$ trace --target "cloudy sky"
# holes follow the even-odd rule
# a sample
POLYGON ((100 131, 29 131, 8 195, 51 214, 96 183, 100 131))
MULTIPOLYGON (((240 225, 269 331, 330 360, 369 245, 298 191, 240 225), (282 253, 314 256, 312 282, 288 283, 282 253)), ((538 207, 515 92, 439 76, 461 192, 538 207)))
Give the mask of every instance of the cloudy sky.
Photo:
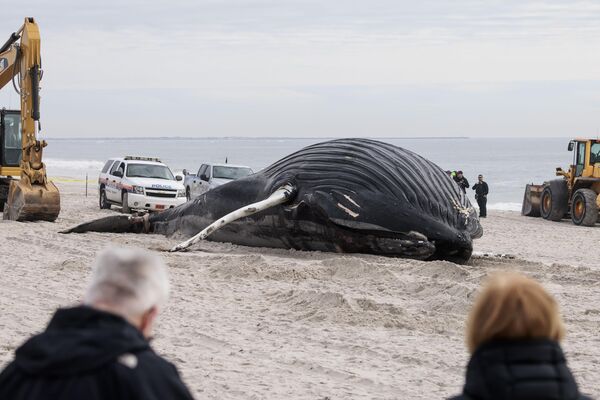
MULTIPOLYGON (((42 105, 43 133, 50 137, 168 136, 298 136, 321 137, 358 136, 384 137, 421 136, 600 136, 600 1, 578 1, 362 0, 217 0, 125 1, 39 0, 14 3, 0 12, 0 42, 20 26, 24 16, 34 16, 41 28, 44 71, 42 105)), ((16 107, 19 99, 9 85, 0 91, 0 105, 16 107)))

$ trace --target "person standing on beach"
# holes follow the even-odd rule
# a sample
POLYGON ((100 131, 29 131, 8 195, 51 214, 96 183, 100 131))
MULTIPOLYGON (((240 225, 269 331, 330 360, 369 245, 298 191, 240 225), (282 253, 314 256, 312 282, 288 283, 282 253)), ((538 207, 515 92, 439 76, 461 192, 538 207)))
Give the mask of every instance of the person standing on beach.
POLYGON ((153 352, 149 342, 159 309, 164 305, 168 297, 169 285, 166 267, 160 259, 146 252, 132 249, 110 249, 100 254, 95 263, 90 284, 85 294, 84 305, 58 309, 43 332, 31 338, 16 350, 16 358, 0 374, 0 399, 25 400, 59 399, 63 400, 168 399, 191 400, 192 396, 179 376, 176 367, 153 352))
POLYGON ((470 187, 468 180, 465 178, 462 171, 458 171, 454 177, 455 182, 456 182, 465 194, 466 194, 466 189, 470 187))
POLYGON ((466 377, 462 394, 449 400, 459 400, 475 399, 488 400, 521 400, 544 399, 569 400, 592 400, 580 393, 573 375, 568 367, 560 342, 566 332, 556 301, 539 283, 523 275, 515 273, 502 273, 490 278, 477 298, 469 314, 467 324, 466 341, 471 357, 466 370, 466 377))
POLYGON ((479 174, 478 177, 478 183, 474 184, 472 189, 475 190, 475 197, 478 204, 480 210, 479 215, 480 218, 487 218, 487 197, 489 189, 487 183, 483 179, 483 175, 479 174))

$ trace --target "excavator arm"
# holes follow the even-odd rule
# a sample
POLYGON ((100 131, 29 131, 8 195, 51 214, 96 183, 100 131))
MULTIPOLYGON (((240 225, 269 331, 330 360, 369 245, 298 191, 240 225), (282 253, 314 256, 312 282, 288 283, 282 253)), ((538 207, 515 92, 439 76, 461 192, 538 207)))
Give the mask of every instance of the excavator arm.
POLYGON ((13 45, 18 38, 17 33, 13 33, 10 38, 0 49, 0 89, 9 83, 17 72, 15 65, 18 51, 18 47, 13 45))
MULTIPOLYGON (((3 218, 22 221, 31 220, 44 220, 53 221, 57 218, 60 211, 60 198, 59 191, 53 183, 47 180, 46 169, 42 159, 43 149, 48 143, 36 139, 39 130, 40 110, 39 83, 42 77, 41 60, 41 43, 39 29, 33 18, 26 18, 24 24, 17 32, 13 33, 7 42, 0 49, 0 89, 18 77, 21 108, 20 112, 22 156, 19 165, 20 180, 10 180, 7 199, 4 208, 3 218)), ((4 165, 0 165, 0 175, 13 175, 4 165)), ((6 140, 2 134, 0 147, 4 150, 6 140)))

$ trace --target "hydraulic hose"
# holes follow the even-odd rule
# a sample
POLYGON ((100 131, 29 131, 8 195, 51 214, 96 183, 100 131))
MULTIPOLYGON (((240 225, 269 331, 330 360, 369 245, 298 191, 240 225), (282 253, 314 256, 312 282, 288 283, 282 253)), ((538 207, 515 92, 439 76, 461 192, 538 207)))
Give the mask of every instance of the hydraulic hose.
POLYGON ((2 53, 8 50, 12 44, 19 40, 20 36, 15 32, 13 32, 9 38, 5 43, 0 49, 0 53, 2 53))

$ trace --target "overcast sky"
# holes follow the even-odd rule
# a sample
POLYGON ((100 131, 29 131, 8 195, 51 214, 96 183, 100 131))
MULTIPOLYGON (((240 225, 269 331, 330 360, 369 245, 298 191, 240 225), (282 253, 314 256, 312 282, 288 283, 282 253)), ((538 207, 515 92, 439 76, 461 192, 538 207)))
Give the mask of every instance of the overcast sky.
MULTIPOLYGON (((600 1, 535 1, 517 0, 482 1, 270 0, 217 0, 125 1, 40 0, 14 3, 0 12, 0 42, 20 26, 24 16, 34 16, 41 28, 44 75, 42 97, 43 133, 50 137, 167 136, 298 136, 321 137, 358 136, 384 137, 419 136, 600 136, 600 1)), ((0 105, 16 107, 19 99, 10 85, 0 91, 0 105)))

